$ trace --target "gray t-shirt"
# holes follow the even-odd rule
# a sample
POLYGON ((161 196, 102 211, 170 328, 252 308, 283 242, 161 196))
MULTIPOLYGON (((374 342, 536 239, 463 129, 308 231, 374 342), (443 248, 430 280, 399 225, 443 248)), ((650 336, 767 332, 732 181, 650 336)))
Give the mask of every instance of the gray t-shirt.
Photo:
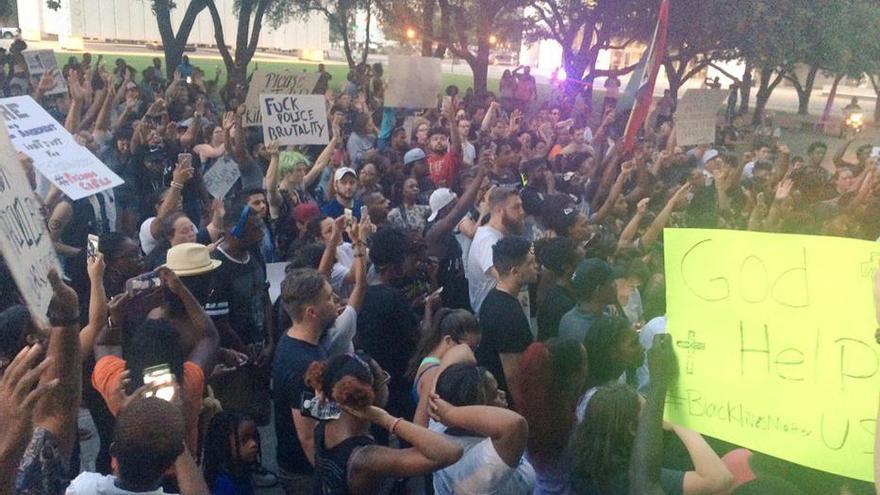
POLYGON ((597 318, 597 316, 592 314, 583 312, 578 306, 576 306, 565 314, 560 321, 559 328, 559 338, 573 339, 582 343, 588 331, 597 318))

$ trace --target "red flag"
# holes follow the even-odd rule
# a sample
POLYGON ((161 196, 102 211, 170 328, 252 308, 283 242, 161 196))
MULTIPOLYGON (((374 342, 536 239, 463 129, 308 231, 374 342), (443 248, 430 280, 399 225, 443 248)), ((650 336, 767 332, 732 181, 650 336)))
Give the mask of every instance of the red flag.
POLYGON ((624 135, 624 152, 631 151, 635 143, 636 135, 646 120, 652 101, 655 81, 660 67, 666 54, 666 49, 668 18, 668 0, 661 0, 657 23, 652 40, 647 52, 641 74, 634 73, 633 77, 640 77, 636 99, 629 118, 624 135))

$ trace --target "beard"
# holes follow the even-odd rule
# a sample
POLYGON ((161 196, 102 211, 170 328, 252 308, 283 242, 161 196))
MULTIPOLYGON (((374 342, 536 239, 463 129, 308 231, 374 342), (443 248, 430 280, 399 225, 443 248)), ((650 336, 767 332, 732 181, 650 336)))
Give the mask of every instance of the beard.
POLYGON ((509 234, 513 234, 517 235, 522 233, 523 227, 524 226, 522 221, 515 219, 511 217, 506 214, 502 214, 502 224, 505 228, 509 234))

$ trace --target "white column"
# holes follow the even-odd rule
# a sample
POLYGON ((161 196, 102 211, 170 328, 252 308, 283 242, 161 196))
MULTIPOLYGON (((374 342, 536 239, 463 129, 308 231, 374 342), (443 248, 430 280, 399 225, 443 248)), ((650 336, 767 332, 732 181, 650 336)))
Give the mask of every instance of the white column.
POLYGON ((64 0, 61 9, 63 12, 64 25, 59 35, 59 44, 62 49, 75 50, 84 50, 83 37, 85 30, 85 17, 86 13, 84 0, 64 0))
POLYGON ((17 9, 19 21, 19 26, 21 30, 23 39, 27 41, 38 41, 41 39, 43 30, 42 2, 33 0, 17 0, 17 9))

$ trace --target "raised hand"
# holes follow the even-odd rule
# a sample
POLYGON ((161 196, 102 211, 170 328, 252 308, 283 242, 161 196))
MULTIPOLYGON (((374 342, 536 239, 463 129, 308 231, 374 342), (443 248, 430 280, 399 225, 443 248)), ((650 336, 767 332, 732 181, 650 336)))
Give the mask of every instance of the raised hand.
POLYGON ((71 324, 77 321, 79 317, 79 298, 76 292, 62 280, 58 272, 54 268, 48 272, 48 278, 53 291, 53 296, 49 306, 49 312, 50 322, 54 325, 58 326, 71 324))
POLYGON ((789 178, 786 178, 781 181, 777 187, 775 195, 775 199, 779 201, 786 200, 789 196, 791 191, 794 184, 793 180, 789 178))
POLYGON ((648 352, 648 362, 649 370, 652 382, 667 385, 672 381, 676 379, 678 375, 678 365, 676 357, 672 347, 672 336, 668 334, 659 334, 654 336, 652 348, 648 352))
POLYGON ((647 211, 648 203, 649 203, 651 198, 647 197, 642 199, 637 203, 637 213, 639 214, 643 214, 647 211))
POLYGON ((59 384, 58 378, 40 383, 40 379, 52 365, 52 358, 43 358, 45 348, 40 343, 23 348, 5 369, 0 379, 0 453, 9 454, 10 458, 3 461, 14 461, 16 465, 31 436, 33 425, 32 421, 34 409, 38 401, 59 384))

